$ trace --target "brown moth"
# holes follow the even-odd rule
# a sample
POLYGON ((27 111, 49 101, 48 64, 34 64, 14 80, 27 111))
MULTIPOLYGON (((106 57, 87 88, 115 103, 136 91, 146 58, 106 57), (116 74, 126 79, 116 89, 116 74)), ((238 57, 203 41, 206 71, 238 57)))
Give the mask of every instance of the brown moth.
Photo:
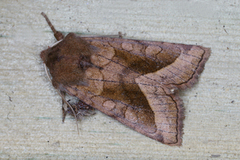
POLYGON ((42 13, 51 28, 58 43, 41 52, 41 57, 51 75, 51 80, 53 85, 61 94, 64 103, 68 105, 67 109, 63 109, 63 119, 68 112, 77 119, 82 115, 87 115, 94 108, 112 117, 122 123, 138 132, 167 145, 181 146, 182 142, 184 112, 183 103, 176 91, 192 87, 197 81, 199 74, 203 71, 204 66, 210 55, 211 49, 200 46, 151 41, 125 39, 120 36, 118 38, 104 37, 83 37, 70 33, 64 37, 62 33, 56 31, 46 15, 42 13), (78 98, 80 100, 75 104, 69 104, 64 97, 65 93, 78 98))

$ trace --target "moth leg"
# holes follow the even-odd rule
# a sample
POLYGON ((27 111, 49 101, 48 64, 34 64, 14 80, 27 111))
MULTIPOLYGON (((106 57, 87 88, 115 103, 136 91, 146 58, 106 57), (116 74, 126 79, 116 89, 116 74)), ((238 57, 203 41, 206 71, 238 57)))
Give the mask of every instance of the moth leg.
POLYGON ((119 31, 118 34, 119 38, 123 38, 122 32, 119 31))
POLYGON ((60 92, 62 96, 61 95, 62 98, 62 122, 64 123, 66 115, 67 115, 67 111, 68 107, 67 102, 66 104, 64 100, 63 99, 64 97, 65 99, 65 92, 61 92, 63 91, 60 92))
POLYGON ((123 34, 123 33, 119 31, 118 33, 118 37, 121 38, 123 38, 123 36, 126 36, 126 33, 123 34))
MULTIPOLYGON (((75 113, 78 120, 80 120, 84 117, 86 116, 90 116, 95 114, 95 109, 89 105, 88 105, 82 101, 80 100, 78 100, 78 102, 74 104, 72 104, 70 103, 75 113)), ((71 109, 68 106, 67 110, 67 114, 72 115, 70 116, 74 116, 74 115, 71 109)))
POLYGON ((65 101, 67 100, 65 100, 66 92, 61 91, 61 95, 62 95, 61 97, 65 99, 62 99, 62 121, 64 122, 66 115, 68 114, 72 116, 78 120, 80 120, 85 116, 90 116, 95 114, 95 109, 89 105, 88 105, 82 101, 78 99, 77 103, 73 103, 69 102, 72 100, 65 101))
POLYGON ((67 115, 67 112, 65 108, 68 107, 66 105, 66 103, 64 103, 63 99, 62 101, 62 122, 64 123, 66 115, 67 115), (65 107, 65 106, 66 106, 66 107, 65 107))

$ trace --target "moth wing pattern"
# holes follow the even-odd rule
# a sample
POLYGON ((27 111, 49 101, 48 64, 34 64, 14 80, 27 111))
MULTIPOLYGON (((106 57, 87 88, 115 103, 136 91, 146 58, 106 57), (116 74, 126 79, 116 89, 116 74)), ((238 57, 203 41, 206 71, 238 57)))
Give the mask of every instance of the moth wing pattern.
POLYGON ((210 49, 199 46, 149 41, 132 40, 119 38, 111 38, 107 37, 91 38, 84 37, 83 39, 93 46, 97 47, 99 51, 92 55, 91 60, 93 64, 102 68, 91 67, 86 70, 86 74, 88 81, 88 86, 80 86, 78 85, 64 86, 69 94, 77 97, 82 101, 89 105, 114 118, 138 132, 165 144, 180 146, 182 142, 184 110, 182 101, 178 95, 176 90, 190 87, 197 81, 198 75, 202 72, 205 63, 210 55, 210 49))

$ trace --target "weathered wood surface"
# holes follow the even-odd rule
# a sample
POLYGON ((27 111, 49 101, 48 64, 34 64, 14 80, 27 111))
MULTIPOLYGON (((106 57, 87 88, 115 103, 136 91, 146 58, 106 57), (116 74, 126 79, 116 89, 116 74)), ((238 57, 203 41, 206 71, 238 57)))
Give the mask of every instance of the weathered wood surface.
POLYGON ((108 158, 115 159, 131 159, 135 158, 142 159, 185 159, 206 159, 216 158, 223 159, 240 158, 240 100, 240 9, 240 4, 238 0, 226 1, 155 1, 151 0, 139 1, 76 1, 72 0, 68 1, 12 1, 4 0, 0 2, 1 8, 0 31, 0 94, 1 98, 0 127, 0 159, 9 158, 20 158, 25 159, 30 158, 69 159, 104 159, 108 158), (57 93, 47 79, 39 55, 42 50, 54 43, 54 38, 44 19, 40 14, 43 10, 47 14, 57 29, 66 32, 79 32, 83 34, 98 35, 114 35, 120 31, 127 34, 127 38, 161 41, 189 44, 196 44, 211 48, 212 52, 198 83, 192 88, 181 94, 186 111, 185 113, 183 143, 181 147, 173 147, 165 145, 144 136, 128 128, 107 116, 99 112, 95 116, 87 118, 79 122, 80 134, 77 134, 75 120, 68 117, 63 125, 61 119, 61 100, 57 93))

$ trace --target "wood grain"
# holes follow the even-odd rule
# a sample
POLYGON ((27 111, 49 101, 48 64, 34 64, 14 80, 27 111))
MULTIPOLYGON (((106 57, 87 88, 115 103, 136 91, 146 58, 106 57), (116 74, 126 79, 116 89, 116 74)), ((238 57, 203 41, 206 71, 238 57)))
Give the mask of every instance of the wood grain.
POLYGON ((209 159, 217 156, 222 159, 239 159, 239 126, 239 97, 240 93, 239 74, 240 65, 239 48, 240 23, 239 18, 239 1, 211 1, 207 2, 199 1, 123 1, 117 1, 113 3, 102 1, 58 1, 34 2, 24 0, 20 2, 2 0, 0 4, 2 8, 1 12, 2 16, 0 25, 1 31, 0 46, 1 50, 0 75, 1 102, 2 110, 0 114, 0 124, 1 132, 0 141, 1 159, 23 158, 76 159, 80 158, 97 159, 104 159, 108 158, 115 159, 133 158, 144 159, 183 159, 187 157, 191 159, 209 159), (78 137, 74 120, 67 118, 64 124, 61 123, 61 112, 59 108, 61 100, 46 78, 39 56, 40 51, 47 48, 50 43, 55 41, 45 21, 40 14, 42 11, 46 12, 53 22, 61 26, 60 31, 105 35, 113 35, 120 31, 127 34, 128 38, 170 42, 175 43, 196 44, 212 48, 212 54, 200 79, 199 83, 190 90, 181 94, 186 111, 183 144, 181 148, 163 145, 132 131, 100 113, 79 123, 81 130, 78 137), (65 17, 61 17, 64 11, 65 17))

